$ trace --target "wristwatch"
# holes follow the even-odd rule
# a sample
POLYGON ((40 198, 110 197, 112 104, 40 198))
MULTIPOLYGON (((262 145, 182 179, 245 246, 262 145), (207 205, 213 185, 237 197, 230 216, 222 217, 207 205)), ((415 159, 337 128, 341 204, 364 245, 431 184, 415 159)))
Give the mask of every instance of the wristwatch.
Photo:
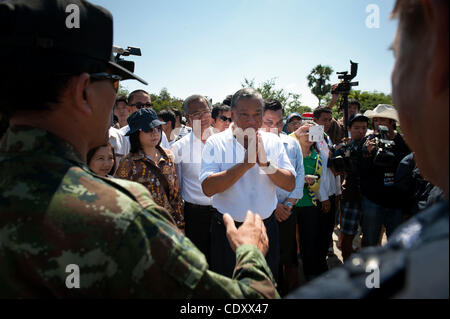
POLYGON ((276 172, 277 170, 276 166, 271 162, 269 161, 268 160, 265 167, 261 167, 262 171, 266 173, 267 174, 272 174, 276 172))

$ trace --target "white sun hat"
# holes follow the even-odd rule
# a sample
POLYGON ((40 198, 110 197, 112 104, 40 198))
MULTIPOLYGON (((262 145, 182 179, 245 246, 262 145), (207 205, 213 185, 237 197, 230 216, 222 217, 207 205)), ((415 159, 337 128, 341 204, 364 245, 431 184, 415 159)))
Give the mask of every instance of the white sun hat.
POLYGON ((399 123, 399 119, 398 114, 396 110, 393 106, 386 104, 380 104, 373 110, 367 110, 363 115, 371 119, 377 117, 382 118, 386 118, 394 120, 399 123))

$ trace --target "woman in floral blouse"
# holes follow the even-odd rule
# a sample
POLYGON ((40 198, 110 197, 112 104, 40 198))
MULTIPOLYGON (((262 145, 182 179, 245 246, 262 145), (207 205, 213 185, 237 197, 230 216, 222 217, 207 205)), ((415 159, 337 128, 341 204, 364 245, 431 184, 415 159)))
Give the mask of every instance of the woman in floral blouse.
POLYGON ((151 109, 146 108, 142 108, 130 116, 128 120, 130 130, 127 134, 130 138, 131 149, 129 154, 122 159, 116 173, 116 177, 138 182, 142 184, 148 189, 156 203, 169 211, 180 229, 184 229, 183 202, 179 188, 179 181, 173 155, 170 150, 164 149, 160 146, 162 134, 162 129, 161 125, 166 124, 158 119, 156 112, 151 109))

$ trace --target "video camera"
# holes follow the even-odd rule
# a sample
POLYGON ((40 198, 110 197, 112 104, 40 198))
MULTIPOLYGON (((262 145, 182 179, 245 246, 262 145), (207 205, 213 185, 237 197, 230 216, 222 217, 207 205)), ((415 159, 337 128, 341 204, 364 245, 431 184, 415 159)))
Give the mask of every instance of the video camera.
POLYGON ((133 47, 129 47, 126 49, 121 48, 117 46, 113 46, 113 53, 115 53, 116 54, 114 58, 116 63, 130 71, 132 73, 134 73, 135 65, 136 64, 132 61, 127 61, 120 57, 124 56, 128 56, 132 55, 137 56, 142 56, 141 49, 139 48, 133 47))
POLYGON ((348 123, 348 98, 350 91, 353 86, 358 86, 360 82, 350 82, 357 76, 358 68, 358 64, 350 61, 351 65, 351 71, 350 76, 347 71, 341 72, 337 72, 338 78, 342 81, 338 85, 336 89, 332 90, 331 94, 339 94, 343 96, 342 108, 344 109, 344 121, 345 131, 347 131, 348 123))
POLYGON ((350 76, 347 71, 343 72, 337 72, 338 76, 338 79, 342 80, 341 81, 341 83, 339 83, 337 88, 330 93, 334 94, 343 94, 341 95, 349 94, 352 87, 354 86, 358 86, 360 82, 351 82, 357 75, 358 68, 358 64, 351 61, 350 60, 351 66, 351 71, 350 76))
MULTIPOLYGON (((381 125, 377 127, 378 134, 374 135, 370 140, 373 140, 375 143, 375 149, 376 149, 373 162, 374 162, 374 165, 384 167, 391 167, 393 164, 394 166, 395 156, 393 152, 393 147, 395 146, 395 142, 387 138, 389 130, 388 127, 381 125)), ((363 153, 368 154, 367 146, 363 148, 363 153)))
POLYGON ((332 154, 328 161, 327 168, 332 168, 338 173, 351 172, 355 169, 353 162, 358 160, 360 151, 359 144, 353 141, 344 142, 337 145, 331 148, 332 154))

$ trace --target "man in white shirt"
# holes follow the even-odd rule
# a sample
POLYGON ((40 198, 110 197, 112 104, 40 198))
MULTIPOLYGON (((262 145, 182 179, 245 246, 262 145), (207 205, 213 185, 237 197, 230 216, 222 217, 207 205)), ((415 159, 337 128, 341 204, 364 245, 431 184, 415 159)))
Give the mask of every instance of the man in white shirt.
MULTIPOLYGON (((152 105, 150 94, 143 90, 137 90, 130 93, 128 97, 128 104, 130 108, 130 115, 135 112, 139 109, 144 108, 152 108, 153 104, 152 105)), ((129 125, 121 127, 120 131, 123 136, 125 136, 126 143, 129 151, 130 147, 129 137, 125 135, 130 131, 129 125)), ((162 133, 161 147, 168 149, 170 148, 169 142, 164 132, 162 133)), ((128 154, 123 154, 126 155, 128 154)))
POLYGON ((231 276, 236 262, 234 255, 227 241, 222 215, 226 213, 230 214, 238 226, 244 221, 247 211, 251 210, 262 218, 266 227, 270 244, 266 259, 275 279, 277 279, 279 259, 279 241, 278 226, 273 213, 277 205, 276 187, 292 192, 295 188, 295 171, 290 162, 280 138, 274 134, 258 131, 262 124, 264 102, 260 93, 252 89, 242 89, 233 96, 231 108, 233 123, 230 128, 209 138, 206 143, 202 155, 202 163, 200 179, 205 196, 213 196, 213 207, 219 211, 214 217, 211 228, 212 234, 211 243, 211 269, 226 276, 231 276))
POLYGON ((187 98, 182 105, 188 122, 194 129, 181 139, 172 144, 171 149, 175 156, 178 172, 182 197, 185 202, 184 209, 185 231, 186 236, 201 250, 206 257, 209 264, 210 261, 210 254, 211 236, 210 231, 212 216, 216 211, 212 206, 212 198, 204 195, 199 179, 201 168, 201 157, 205 142, 209 136, 213 134, 213 130, 210 126, 211 120, 211 112, 208 102, 205 97, 198 95, 194 95, 187 98))

